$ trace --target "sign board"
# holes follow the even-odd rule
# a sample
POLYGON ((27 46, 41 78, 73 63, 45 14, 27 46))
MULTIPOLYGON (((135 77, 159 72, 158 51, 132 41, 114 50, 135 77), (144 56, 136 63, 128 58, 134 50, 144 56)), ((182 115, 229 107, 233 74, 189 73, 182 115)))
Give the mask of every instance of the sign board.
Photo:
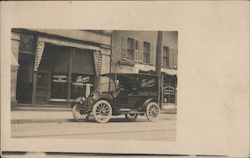
POLYGON ((65 75, 53 74, 52 79, 53 82, 58 83, 66 83, 67 81, 67 75, 65 75))
POLYGON ((175 88, 172 86, 164 86, 163 89, 163 94, 166 95, 174 95, 175 93, 175 88))

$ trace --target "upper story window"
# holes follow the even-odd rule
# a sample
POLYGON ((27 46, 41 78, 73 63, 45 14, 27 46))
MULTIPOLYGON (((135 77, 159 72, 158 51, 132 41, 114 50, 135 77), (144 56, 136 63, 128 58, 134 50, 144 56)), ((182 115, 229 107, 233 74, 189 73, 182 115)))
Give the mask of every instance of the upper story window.
POLYGON ((136 43, 135 45, 135 40, 131 38, 127 38, 127 59, 135 60, 134 59, 134 54, 136 43))
POLYGON ((139 41, 137 39, 135 42, 135 49, 138 50, 139 48, 139 41))
POLYGON ((169 48, 167 47, 163 47, 163 63, 162 63, 164 67, 169 67, 169 48))
POLYGON ((144 42, 143 45, 143 63, 149 63, 150 61, 150 43, 146 42, 144 42))
POLYGON ((177 62, 178 58, 177 60, 178 54, 177 49, 173 48, 165 47, 163 47, 163 57, 162 66, 165 67, 172 69, 177 69, 177 62))

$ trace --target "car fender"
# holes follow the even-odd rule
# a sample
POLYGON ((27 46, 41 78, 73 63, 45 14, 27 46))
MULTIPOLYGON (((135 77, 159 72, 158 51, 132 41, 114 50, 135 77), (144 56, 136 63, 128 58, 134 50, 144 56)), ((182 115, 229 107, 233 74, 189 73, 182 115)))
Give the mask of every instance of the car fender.
POLYGON ((73 108, 73 104, 74 105, 77 103, 83 104, 86 100, 86 98, 84 97, 79 97, 75 99, 71 104, 71 108, 73 108))
POLYGON ((158 103, 158 102, 157 98, 148 98, 148 99, 144 101, 143 106, 143 110, 147 111, 146 110, 147 106, 150 102, 154 102, 158 103))
POLYGON ((98 100, 96 100, 93 104, 94 107, 94 104, 101 100, 105 100, 106 101, 111 105, 112 109, 112 113, 115 114, 119 111, 118 110, 113 101, 112 98, 106 97, 100 97, 102 98, 98 98, 98 100))

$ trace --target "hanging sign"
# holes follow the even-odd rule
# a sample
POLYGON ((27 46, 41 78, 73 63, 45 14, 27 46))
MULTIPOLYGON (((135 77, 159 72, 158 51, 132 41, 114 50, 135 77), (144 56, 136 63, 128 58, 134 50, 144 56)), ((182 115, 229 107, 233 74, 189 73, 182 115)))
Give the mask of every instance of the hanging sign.
POLYGON ((90 76, 86 76, 78 75, 80 76, 76 76, 75 81, 76 82, 72 82, 72 85, 78 86, 82 86, 86 83, 89 83, 90 81, 90 76))
POLYGON ((82 82, 83 83, 89 82, 90 80, 90 76, 84 76, 86 77, 81 76, 77 76, 76 82, 78 83, 82 82))

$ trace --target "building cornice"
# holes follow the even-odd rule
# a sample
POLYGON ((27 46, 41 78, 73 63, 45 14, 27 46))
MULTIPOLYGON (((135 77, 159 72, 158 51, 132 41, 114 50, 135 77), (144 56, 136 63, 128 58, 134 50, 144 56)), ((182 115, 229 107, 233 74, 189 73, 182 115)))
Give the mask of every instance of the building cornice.
POLYGON ((94 33, 94 31, 80 30, 65 30, 41 29, 21 29, 17 28, 19 29, 12 29, 12 32, 18 33, 22 33, 34 35, 39 36, 46 36, 52 38, 58 38, 64 40, 69 40, 73 42, 84 42, 84 43, 100 47, 111 48, 111 36, 107 35, 94 33), (90 37, 91 35, 92 39, 88 37, 90 37))

